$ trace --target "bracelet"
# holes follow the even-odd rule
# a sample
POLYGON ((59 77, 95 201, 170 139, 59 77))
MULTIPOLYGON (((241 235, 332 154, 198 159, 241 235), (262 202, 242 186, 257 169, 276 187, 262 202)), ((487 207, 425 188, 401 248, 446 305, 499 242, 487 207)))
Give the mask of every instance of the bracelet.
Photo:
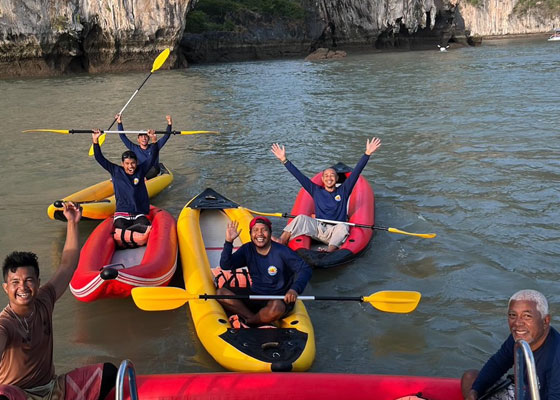
POLYGON ((282 164, 286 164, 288 161, 287 157, 286 159, 282 161, 281 160, 282 164))

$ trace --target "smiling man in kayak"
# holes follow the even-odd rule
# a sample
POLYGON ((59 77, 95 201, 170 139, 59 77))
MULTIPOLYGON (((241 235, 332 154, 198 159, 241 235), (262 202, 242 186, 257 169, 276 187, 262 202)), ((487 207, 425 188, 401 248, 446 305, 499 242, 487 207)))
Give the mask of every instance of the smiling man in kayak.
POLYGON ((52 316, 55 303, 64 293, 77 266, 79 256, 78 223, 81 217, 81 210, 73 203, 63 203, 64 215, 67 221, 67 233, 59 268, 44 286, 40 286, 39 269, 36 254, 29 252, 14 252, 6 257, 3 264, 4 290, 7 294, 9 303, 0 314, 0 398, 13 400, 38 399, 83 400, 102 400, 114 386, 118 368, 109 363, 82 367, 65 374, 56 376, 53 360, 53 329, 52 316))
MULTIPOLYGON (((172 119, 170 115, 166 115, 167 125, 166 130, 166 134, 157 141, 155 135, 151 138, 146 133, 140 133, 137 138, 138 144, 136 144, 129 140, 125 134, 119 134, 120 138, 127 148, 135 153, 137 157, 137 162, 140 164, 148 160, 153 151, 154 147, 157 147, 159 151, 166 143, 170 137, 172 132, 172 119)), ((146 178, 150 179, 158 175, 161 169, 159 163, 159 154, 154 161, 153 167, 146 173, 146 178)), ((118 113, 115 117, 118 124, 118 131, 124 131, 124 127, 122 123, 122 116, 118 113)))
POLYGON ((298 295, 302 293, 311 277, 311 267, 293 251, 285 246, 271 241, 272 227, 270 220, 264 217, 254 217, 249 226, 251 242, 245 244, 232 254, 233 248, 233 241, 239 236, 240 232, 237 221, 228 223, 224 248, 221 254, 220 267, 224 270, 230 270, 247 266, 251 277, 252 283, 250 288, 218 288, 217 293, 223 295, 239 294, 250 295, 284 295, 284 300, 251 300, 243 301, 235 299, 218 300, 228 312, 233 313, 232 325, 240 324, 257 325, 268 324, 281 318, 292 311, 298 295))
MULTIPOLYGON (((95 158, 100 165, 111 174, 116 200, 116 210, 114 216, 114 226, 117 231, 115 238, 121 246, 125 245, 132 246, 141 245, 146 242, 149 231, 150 222, 147 216, 150 210, 149 196, 145 183, 145 177, 159 155, 159 146, 153 146, 151 153, 145 161, 139 164, 135 153, 129 150, 122 153, 120 166, 109 161, 102 154, 98 139, 101 134, 99 130, 94 130, 92 137, 95 158), (137 238, 125 231, 140 233, 137 238)), ((155 130, 148 130, 148 135, 153 141, 155 137, 155 130)))
MULTIPOLYGON (((555 400, 560 400, 560 333, 550 326, 550 317, 547 300, 540 292, 533 290, 522 290, 517 292, 510 298, 508 308, 508 324, 511 333, 498 351, 488 361, 480 371, 474 370, 469 370, 464 373, 461 379, 461 385, 464 398, 468 400, 475 400, 495 385, 514 364, 514 346, 516 341, 522 339, 530 345, 535 362, 540 394, 540 399, 555 400)), ((508 389, 507 384, 501 392, 497 392, 487 399, 514 399, 513 383, 508 389)))
MULTIPOLYGON (((349 198, 361 172, 369 160, 371 154, 377 150, 381 144, 380 139, 374 137, 371 141, 367 140, 365 153, 358 162, 351 174, 341 186, 336 186, 338 178, 336 171, 332 168, 325 169, 322 174, 322 180, 323 186, 314 183, 297 169, 286 157, 285 147, 276 143, 272 145, 271 151, 282 163, 312 197, 315 205, 315 218, 346 222, 348 218, 347 209, 349 198)), ((291 237, 305 235, 329 245, 324 251, 330 252, 334 251, 340 247, 348 235, 349 229, 346 224, 326 224, 306 215, 297 215, 284 229, 279 239, 280 243, 287 244, 291 237)))

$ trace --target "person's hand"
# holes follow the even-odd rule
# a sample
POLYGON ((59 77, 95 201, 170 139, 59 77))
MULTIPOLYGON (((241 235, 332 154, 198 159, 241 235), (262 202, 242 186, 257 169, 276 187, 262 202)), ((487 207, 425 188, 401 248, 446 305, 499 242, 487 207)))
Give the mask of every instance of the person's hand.
POLYGON ((122 118, 121 114, 116 114, 115 119, 118 124, 121 124, 122 122, 122 118))
POLYGON ((172 119, 171 115, 166 115, 167 124, 170 125, 172 125, 172 119))
POLYGON ((285 295, 284 300, 287 303, 293 303, 297 300, 298 294, 294 289, 290 289, 285 295))
POLYGON ((378 149, 381 145, 381 141, 379 138, 373 137, 371 141, 371 143, 368 138, 366 144, 366 149, 365 154, 369 156, 370 155, 378 149))
POLYGON ((283 145, 281 146, 277 143, 273 143, 271 149, 272 153, 282 162, 285 162, 286 158, 286 153, 285 148, 283 145))
POLYGON ((69 223, 78 223, 81 218, 82 213, 82 209, 80 205, 76 203, 72 202, 64 202, 63 205, 63 213, 69 223))
POLYGON ((101 131, 98 129, 94 129, 92 135, 92 140, 94 144, 96 144, 98 143, 98 139, 101 134, 101 131))
POLYGON ((155 133, 155 130, 151 129, 150 128, 147 132, 148 137, 150 138, 152 143, 156 143, 157 139, 157 137, 155 133))
POLYGON ((227 224, 226 232, 226 236, 225 240, 228 242, 233 243, 233 242, 239 235, 241 231, 239 228, 239 224, 238 221, 232 221, 227 224))
POLYGON ((472 388, 468 394, 468 396, 464 399, 467 400, 477 400, 478 398, 478 394, 476 390, 473 389, 472 388))

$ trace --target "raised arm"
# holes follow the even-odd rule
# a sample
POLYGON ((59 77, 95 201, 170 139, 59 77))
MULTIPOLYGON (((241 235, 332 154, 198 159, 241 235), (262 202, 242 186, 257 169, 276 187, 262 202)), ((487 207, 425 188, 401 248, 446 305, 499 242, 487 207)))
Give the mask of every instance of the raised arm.
POLYGON ((94 151, 94 155, 97 162, 105 169, 112 174, 114 164, 107 160, 103 155, 101 151, 98 139, 101 134, 100 130, 96 129, 92 134, 92 139, 94 151))
POLYGON ((166 143, 171 136, 172 130, 172 120, 171 115, 166 115, 167 125, 166 130, 166 134, 161 138, 157 141, 157 143, 160 150, 166 143))
MULTIPOLYGON (((132 142, 126 135, 127 134, 119 134, 119 136, 121 140, 128 149, 133 151, 136 149, 133 147, 138 146, 132 142)), ((114 117, 117 122, 119 131, 124 131, 124 128, 122 122, 122 118, 121 114, 118 114, 114 117)))
POLYGON ((298 169, 287 159, 286 154, 285 147, 278 144, 274 143, 271 148, 272 153, 276 156, 294 177, 299 181, 302 186, 309 194, 313 195, 313 190, 316 185, 298 169))
POLYGON ((221 254, 220 261, 220 267, 225 270, 228 270, 242 267, 246 265, 245 257, 242 251, 238 251, 233 254, 233 244, 234 240, 238 237, 241 231, 239 228, 239 223, 236 221, 232 221, 227 224, 225 236, 225 240, 224 247, 221 254))
POLYGON ((350 193, 357 181, 363 169, 367 164, 371 155, 381 146, 381 139, 374 137, 371 140, 367 139, 366 142, 366 149, 364 155, 360 159, 355 167, 349 177, 343 184, 344 188, 345 187, 350 193))
POLYGON ((55 289, 57 301, 62 295, 68 286, 78 264, 80 250, 79 245, 79 236, 78 223, 81 217, 81 207, 74 203, 66 201, 63 205, 64 209, 63 213, 67 220, 67 226, 66 241, 62 253, 60 265, 49 281, 55 289))

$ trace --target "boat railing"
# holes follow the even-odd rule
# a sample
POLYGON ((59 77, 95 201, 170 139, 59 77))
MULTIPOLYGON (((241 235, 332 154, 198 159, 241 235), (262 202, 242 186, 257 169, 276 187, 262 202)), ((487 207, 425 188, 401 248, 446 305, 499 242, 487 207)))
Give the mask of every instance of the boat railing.
POLYGON ((515 399, 518 400, 540 400, 536 370, 533 354, 529 345, 526 341, 520 339, 516 341, 514 351, 514 362, 515 384, 515 399), (529 390, 528 391, 530 396, 529 399, 525 399, 525 368, 527 373, 529 390))
POLYGON ((124 400, 124 384, 126 375, 128 375, 129 388, 130 396, 130 400, 138 400, 138 395, 136 381, 136 375, 133 363, 130 360, 126 359, 121 362, 117 374, 115 392, 115 400, 124 400))

